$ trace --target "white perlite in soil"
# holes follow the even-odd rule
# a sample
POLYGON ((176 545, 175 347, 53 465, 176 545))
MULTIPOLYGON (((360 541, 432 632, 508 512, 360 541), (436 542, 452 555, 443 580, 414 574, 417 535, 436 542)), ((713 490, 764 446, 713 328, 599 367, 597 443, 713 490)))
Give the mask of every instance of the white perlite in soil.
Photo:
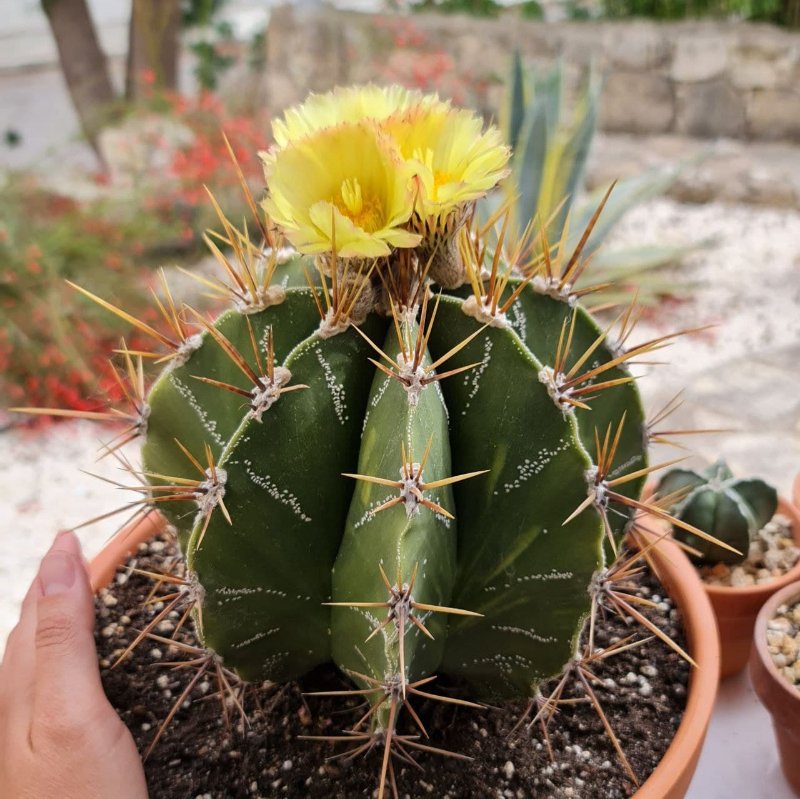
POLYGON ((800 601, 793 605, 785 604, 779 606, 776 612, 776 616, 767 623, 767 637, 768 649, 775 664, 786 679, 800 690, 800 614, 800 601))
POLYGON ((736 565, 719 564, 700 568, 700 574, 705 583, 712 585, 733 587, 750 586, 769 582, 786 574, 800 560, 800 549, 795 545, 790 521, 782 515, 777 515, 761 529, 750 545, 747 558, 741 563, 736 565))

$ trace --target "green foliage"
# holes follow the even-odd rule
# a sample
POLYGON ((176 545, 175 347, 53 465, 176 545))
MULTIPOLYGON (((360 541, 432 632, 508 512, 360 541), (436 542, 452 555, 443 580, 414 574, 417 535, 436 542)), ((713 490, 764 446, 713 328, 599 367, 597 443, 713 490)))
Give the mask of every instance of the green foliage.
POLYGON ((694 558, 701 563, 738 563, 746 558, 750 543, 761 529, 773 516, 777 507, 777 493, 775 488, 759 479, 736 479, 725 462, 719 461, 700 473, 686 469, 674 469, 665 474, 659 482, 656 492, 658 496, 683 495, 671 511, 677 518, 738 550, 738 554, 697 536, 678 526, 674 526, 674 536, 699 552, 694 558))
POLYGON ((196 59, 194 71, 198 84, 202 89, 212 91, 217 89, 219 80, 223 73, 235 63, 236 58, 226 54, 222 45, 233 40, 233 32, 229 23, 219 17, 227 0, 184 0, 182 7, 182 21, 184 28, 190 30, 194 36, 188 47, 196 59))
POLYGON ((796 0, 604 0, 603 6, 606 16, 614 18, 645 17, 666 20, 672 20, 702 17, 729 18, 745 20, 769 22, 789 27, 800 27, 800 2, 796 0))
POLYGON ((421 0, 413 5, 414 11, 437 11, 443 13, 463 13, 481 17, 495 17, 503 10, 503 6, 495 0, 421 0))

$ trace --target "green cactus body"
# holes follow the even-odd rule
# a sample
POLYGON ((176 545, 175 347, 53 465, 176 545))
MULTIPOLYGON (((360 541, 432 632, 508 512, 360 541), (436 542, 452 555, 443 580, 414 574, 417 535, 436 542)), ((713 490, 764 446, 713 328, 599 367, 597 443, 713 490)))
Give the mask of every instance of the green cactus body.
MULTIPOLYGON (((422 503, 412 490, 360 480, 356 486, 333 576, 333 600, 338 603, 387 602, 387 589, 378 565, 398 591, 412 580, 414 600, 436 606, 449 605, 455 576, 456 544, 456 521, 422 503), (402 497, 403 501, 376 513, 378 507, 402 497)), ((359 474, 379 476, 411 486, 424 457, 422 479, 428 483, 451 477, 447 411, 437 384, 428 385, 417 393, 408 390, 398 381, 377 370, 374 379, 363 430, 358 467, 359 474)), ((402 622, 405 628, 400 636, 401 608, 395 609, 396 623, 383 625, 389 609, 336 607, 333 611, 332 642, 334 660, 342 669, 381 681, 403 674, 410 682, 433 673, 440 664, 446 640, 446 622, 441 614, 418 613, 432 640, 404 616, 402 622)), ((449 484, 426 492, 424 497, 452 515, 455 509, 449 484)), ((390 329, 384 351, 391 353, 398 347, 395 332, 390 329)), ((416 325, 409 327, 409 340, 413 342, 416 325)), ((429 365, 431 359, 425 356, 421 365, 429 365)))
MULTIPOLYGON (((621 441, 628 467, 644 463, 641 406, 633 383, 611 388, 587 411, 559 404, 543 378, 546 365, 553 363, 563 322, 573 318, 572 304, 526 287, 507 314, 508 325, 486 327, 465 312, 463 297, 442 294, 422 368, 442 357, 474 333, 479 334, 452 357, 446 368, 476 367, 413 392, 369 363, 370 345, 351 328, 327 338, 311 331, 320 321, 309 289, 287 289, 284 301, 255 314, 226 311, 213 326, 243 355, 252 350, 250 330, 263 354, 270 330, 276 359, 291 373, 291 384, 308 386, 280 397, 256 419, 245 398, 195 378, 205 377, 249 391, 248 379, 207 330, 184 363, 170 369, 153 385, 145 455, 149 471, 197 479, 196 468, 175 443, 175 437, 199 460, 207 442, 222 480, 218 489, 208 469, 199 496, 170 508, 186 534, 182 539, 199 596, 198 625, 202 640, 245 678, 281 680, 295 677, 331 657, 347 672, 383 681, 399 674, 412 681, 440 670, 467 679, 483 695, 528 695, 572 658, 590 602, 589 585, 603 563, 604 526, 594 506, 563 523, 586 499, 591 477, 594 407, 601 427, 627 413, 632 434, 621 441), (397 482, 401 475, 403 450, 417 464, 429 446, 425 477, 428 482, 488 469, 468 482, 436 487, 427 498, 456 519, 419 505, 410 516, 403 502, 374 514, 375 508, 399 494, 399 489, 341 476, 353 472, 397 482), (432 639, 410 622, 401 642, 394 622, 369 638, 386 619, 387 588, 380 567, 399 590, 414 576, 413 599, 428 606, 452 606, 481 616, 418 613, 432 639), (218 493, 233 524, 216 507, 218 493), (346 607, 347 603, 374 603, 375 608, 346 607)), ((601 332, 588 314, 578 310, 572 337, 576 353, 594 345, 601 332)), ((360 328, 371 341, 381 341, 387 322, 372 315, 360 328)), ((600 342, 586 367, 613 359, 613 352, 600 342)), ((383 349, 391 354, 398 346, 395 329, 390 329, 383 349)), ((419 333, 415 321, 400 325, 409 342, 419 333)), ((376 725, 386 724, 386 707, 373 717, 376 725)), ((616 366, 605 380, 625 373, 616 366)))
MULTIPOLYGON (((545 287, 537 287, 535 282, 523 291, 508 313, 509 322, 531 351, 546 365, 553 367, 562 329, 569 329, 574 313, 574 322, 568 367, 595 344, 592 355, 583 366, 583 371, 596 368, 613 360, 619 355, 607 339, 598 342, 604 333, 592 316, 578 304, 566 297, 554 297, 544 292, 545 287)), ((609 475, 611 479, 646 467, 648 463, 645 415, 639 391, 633 382, 620 384, 599 392, 589 401, 590 409, 574 408, 581 441, 588 452, 595 453, 595 432, 602 438, 609 428, 614 432, 617 425, 624 420, 614 465, 609 475)), ((617 540, 621 540, 631 515, 629 511, 617 503, 608 514, 609 523, 617 540)), ((628 379, 631 373, 621 364, 607 369, 586 384, 628 379)), ((633 498, 639 498, 645 479, 644 475, 619 486, 620 493, 633 498)), ((511 280, 510 289, 514 289, 519 281, 511 280)))
MULTIPOLYGON (((187 552, 187 562, 202 588, 200 632, 206 644, 222 655, 226 663, 248 679, 284 680, 300 675, 330 657, 330 610, 322 604, 330 598, 331 569, 340 544, 352 488, 341 472, 353 470, 371 375, 363 366, 369 347, 352 328, 327 339, 315 334, 301 341, 284 360, 294 383, 309 386, 282 396, 259 417, 244 418, 222 453, 217 468, 223 475, 224 500, 234 524, 210 506, 208 515, 198 514, 187 552)), ((363 326, 366 334, 380 334, 385 322, 372 316, 363 326)))
POLYGON ((674 536, 700 553, 692 556, 698 561, 705 563, 738 563, 746 558, 750 543, 761 529, 773 516, 777 507, 777 491, 761 479, 736 479, 724 461, 719 461, 701 473, 685 469, 671 469, 660 481, 656 491, 657 495, 664 496, 681 492, 686 494, 671 511, 677 518, 738 550, 738 554, 700 537, 677 526, 673 526, 674 536))
MULTIPOLYGON (((186 355, 165 370, 149 391, 147 433, 141 454, 146 471, 167 476, 188 479, 198 476, 191 462, 176 444, 176 439, 197 458, 202 460, 205 444, 209 446, 215 459, 219 456, 239 426, 245 412, 246 399, 201 381, 198 377, 224 382, 248 391, 253 385, 207 330, 195 335, 186 348, 186 355)), ((275 357, 280 363, 293 347, 316 329, 320 320, 308 289, 286 290, 284 301, 260 311, 246 314, 233 310, 225 311, 213 326, 253 365, 250 330, 264 352, 266 348, 266 336, 271 333, 275 357)), ((181 541, 185 544, 192 525, 196 508, 191 502, 164 504, 164 510, 181 535, 181 541)))
MULTIPOLYGON (((443 670, 468 678, 484 695, 528 695, 540 680, 559 671, 575 653, 576 640, 590 603, 588 588, 593 574, 602 564, 603 525, 595 512, 585 512, 564 526, 564 522, 586 497, 590 460, 580 441, 573 413, 559 409, 538 377, 543 367, 512 329, 491 327, 456 355, 453 366, 478 362, 479 367, 442 384, 450 411, 454 470, 463 473, 487 467, 490 473, 455 487, 459 545, 458 575, 453 604, 483 614, 482 618, 458 617, 451 621, 443 670)), ((478 322, 462 312, 462 301, 443 297, 439 311, 441 321, 430 340, 434 355, 449 350, 478 327, 478 322)))

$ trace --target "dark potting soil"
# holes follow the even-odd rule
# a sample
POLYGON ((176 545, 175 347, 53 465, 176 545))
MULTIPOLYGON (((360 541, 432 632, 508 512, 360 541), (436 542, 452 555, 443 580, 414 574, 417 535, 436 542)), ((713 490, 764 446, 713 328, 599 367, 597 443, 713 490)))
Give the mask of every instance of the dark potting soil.
MULTIPOLYGON (((244 727, 230 701, 226 723, 213 677, 202 676, 145 763, 151 799, 231 799, 281 797, 320 799, 350 799, 375 796, 383 747, 351 762, 325 759, 344 750, 331 744, 301 740, 298 736, 339 734, 365 712, 353 699, 304 697, 303 692, 351 688, 332 666, 320 668, 297 683, 250 687, 243 700, 250 726, 244 727)), ((511 702, 483 711, 419 700, 414 706, 430 734, 429 744, 474 758, 467 762, 413 750, 421 768, 394 761, 400 798, 473 799, 477 797, 611 799, 633 795, 636 787, 621 764, 599 718, 575 679, 563 696, 580 700, 561 706, 549 729, 549 749, 539 724, 516 726, 526 709, 527 701, 511 702)), ((108 667, 163 606, 145 603, 154 581, 129 569, 161 571, 175 562, 176 551, 170 541, 160 540, 141 547, 109 588, 98 595, 96 635, 104 688, 143 752, 195 673, 191 668, 173 669, 166 664, 191 659, 190 655, 148 638, 115 670, 108 667)), ((598 679, 592 685, 640 783, 644 781, 662 758, 680 722, 685 705, 690 667, 656 637, 646 642, 603 661, 592 670, 598 679)), ((658 603, 658 609, 645 609, 646 615, 678 643, 686 646, 679 615, 655 578, 648 572, 638 579, 637 593, 658 603)), ((595 642, 600 648, 635 633, 642 639, 645 631, 609 614, 596 632, 595 642)), ((432 693, 471 698, 465 687, 440 680, 432 684, 432 693)), ((170 637, 182 612, 176 609, 155 633, 170 637)), ((192 645, 198 644, 190 623, 177 633, 176 640, 192 645)), ((419 730, 401 725, 400 732, 415 733, 419 730)))

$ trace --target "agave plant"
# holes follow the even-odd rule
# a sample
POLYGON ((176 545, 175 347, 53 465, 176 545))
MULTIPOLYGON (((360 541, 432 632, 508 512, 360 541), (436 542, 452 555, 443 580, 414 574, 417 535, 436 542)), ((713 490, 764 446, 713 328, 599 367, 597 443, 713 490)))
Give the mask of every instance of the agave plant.
MULTIPOLYGON (((512 176, 504 185, 504 194, 512 200, 514 222, 518 231, 532 219, 538 219, 544 227, 548 241, 559 241, 563 235, 570 250, 574 250, 605 191, 600 189, 587 195, 583 190, 586 165, 596 129, 602 85, 594 69, 590 69, 569 116, 565 110, 563 65, 558 61, 549 71, 526 71, 517 51, 513 57, 501 115, 503 136, 513 149, 512 176)), ((668 168, 656 169, 618 182, 582 251, 584 258, 593 258, 592 275, 596 283, 631 284, 639 288, 641 301, 653 301, 659 294, 676 292, 674 284, 653 272, 659 268, 680 261, 684 256, 697 249, 697 245, 649 245, 597 252, 600 246, 623 216, 636 206, 664 193, 694 160, 689 160, 668 168)), ((602 300, 619 299, 621 292, 617 289, 605 293, 602 300)))
MULTIPOLYGON (((629 363, 666 345, 671 336, 629 346, 634 309, 626 309, 613 328, 599 329, 575 290, 605 197, 573 249, 567 240, 543 248, 530 226, 515 236, 507 207, 479 225, 474 204, 508 174, 509 148, 474 114, 416 92, 367 86, 313 97, 275 122, 275 145, 264 157, 267 192, 262 210, 249 198, 260 241, 219 213, 223 230, 206 238, 226 277, 205 285, 229 300, 229 308, 213 321, 175 303, 168 291, 158 305, 171 334, 164 335, 83 288, 83 292, 159 340, 167 366, 151 387, 145 387, 137 354, 123 350, 130 405, 122 440, 141 438, 144 455, 135 507, 159 508, 176 528, 187 576, 163 580, 179 587, 134 645, 177 607, 193 620, 202 648, 190 652, 200 674, 215 671, 228 690, 234 682, 291 680, 332 659, 370 706, 343 737, 357 754, 382 746, 379 796, 396 787, 393 756, 408 760, 415 750, 439 751, 397 730, 401 713, 424 729, 413 705, 415 698, 437 698, 426 686, 441 673, 470 684, 472 696, 438 698, 464 706, 486 697, 536 697, 543 680, 561 674, 560 693, 570 676, 589 686, 595 649, 578 646, 581 633, 603 607, 640 620, 651 634, 665 635, 638 611, 623 586, 637 556, 622 553, 621 542, 645 511, 666 518, 661 506, 640 501, 649 440, 662 434, 647 422, 629 363)), ((561 693, 537 709, 535 719, 553 718, 561 693)))

